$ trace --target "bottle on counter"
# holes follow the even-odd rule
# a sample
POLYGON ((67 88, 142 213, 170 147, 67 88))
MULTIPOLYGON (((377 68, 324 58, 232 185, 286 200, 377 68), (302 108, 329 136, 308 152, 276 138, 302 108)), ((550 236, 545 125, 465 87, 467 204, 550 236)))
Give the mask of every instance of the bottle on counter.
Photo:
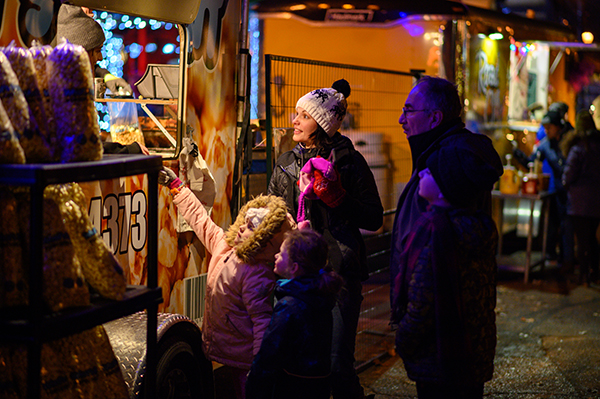
POLYGON ((528 163, 529 172, 523 177, 522 186, 522 194, 532 194, 534 195, 538 193, 538 184, 539 182, 538 175, 535 170, 535 163, 533 162, 528 163))
POLYGON ((520 188, 521 180, 515 167, 511 163, 512 158, 512 154, 506 154, 506 163, 504 166, 504 172, 500 179, 499 187, 501 192, 505 194, 517 194, 520 188))

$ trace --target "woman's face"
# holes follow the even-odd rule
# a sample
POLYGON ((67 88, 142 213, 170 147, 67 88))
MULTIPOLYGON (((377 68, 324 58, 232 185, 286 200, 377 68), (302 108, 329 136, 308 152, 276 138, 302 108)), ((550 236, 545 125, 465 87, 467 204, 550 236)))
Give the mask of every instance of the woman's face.
POLYGON ((305 147, 310 148, 314 146, 313 139, 309 136, 315 132, 318 126, 317 122, 302 108, 298 106, 297 110, 297 114, 293 121, 294 132, 293 133, 293 140, 297 142, 302 143, 305 147))

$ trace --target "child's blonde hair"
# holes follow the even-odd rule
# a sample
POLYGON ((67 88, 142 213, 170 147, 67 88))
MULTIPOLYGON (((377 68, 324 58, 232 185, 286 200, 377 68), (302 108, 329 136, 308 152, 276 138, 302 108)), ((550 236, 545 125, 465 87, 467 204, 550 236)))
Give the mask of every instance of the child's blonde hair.
POLYGON ((280 230, 283 224, 287 222, 287 209, 285 201, 280 197, 272 195, 260 195, 244 205, 239 212, 235 221, 230 227, 226 233, 225 238, 227 243, 231 246, 236 248, 236 254, 244 263, 254 263, 255 257, 280 230), (244 241, 236 246, 235 241, 236 237, 241 226, 246 223, 246 213, 251 208, 265 208, 269 211, 260 224, 254 231, 253 234, 244 241))

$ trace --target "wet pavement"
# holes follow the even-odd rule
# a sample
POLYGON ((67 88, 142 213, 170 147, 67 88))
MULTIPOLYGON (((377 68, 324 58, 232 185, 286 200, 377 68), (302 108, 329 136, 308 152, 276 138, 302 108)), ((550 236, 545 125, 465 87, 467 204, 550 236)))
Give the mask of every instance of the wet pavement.
MULTIPOLYGON (((496 352, 494 378, 485 385, 485 398, 512 399, 532 399, 536 398, 561 399, 587 398, 600 399, 600 286, 594 285, 587 287, 574 284, 559 285, 548 270, 541 276, 532 275, 533 280, 527 284, 522 282, 522 273, 500 273, 496 311, 497 317, 498 342, 496 352)), ((383 304, 365 294, 364 318, 362 323, 371 327, 362 329, 357 339, 357 358, 362 358, 360 377, 367 393, 374 393, 376 399, 393 398, 417 398, 415 384, 407 378, 401 359, 393 351, 393 334, 388 327, 382 327, 389 311, 383 304), (367 350, 369 340, 377 349, 367 350), (382 318, 376 322, 373 318, 382 318)), ((379 299, 384 298, 385 288, 375 282, 368 281, 365 288, 367 293, 374 288, 379 299)))

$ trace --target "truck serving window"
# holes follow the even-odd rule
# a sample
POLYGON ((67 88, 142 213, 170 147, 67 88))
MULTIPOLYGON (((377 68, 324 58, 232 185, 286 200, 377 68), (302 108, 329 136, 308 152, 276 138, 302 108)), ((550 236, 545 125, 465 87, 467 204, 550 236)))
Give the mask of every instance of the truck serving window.
POLYGON ((96 99, 103 139, 126 144, 137 142, 146 146, 152 154, 158 154, 168 159, 175 158, 179 153, 183 127, 185 123, 185 73, 187 62, 187 31, 183 26, 167 22, 96 10, 94 14, 95 19, 103 26, 107 38, 102 50, 103 60, 98 63, 100 67, 109 71, 112 75, 123 78, 132 88, 131 96, 122 92, 112 93, 109 89, 103 94, 97 90, 96 99))

